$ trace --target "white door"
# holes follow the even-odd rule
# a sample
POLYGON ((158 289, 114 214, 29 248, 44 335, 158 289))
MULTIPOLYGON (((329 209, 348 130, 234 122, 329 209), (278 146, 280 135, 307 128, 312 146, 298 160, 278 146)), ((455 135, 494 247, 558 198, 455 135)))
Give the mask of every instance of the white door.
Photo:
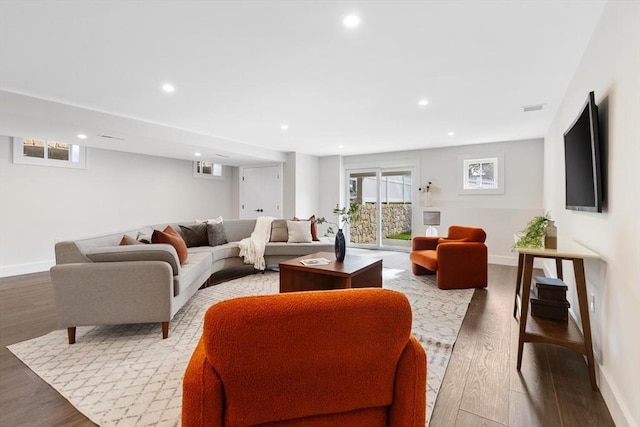
POLYGON ((282 185, 281 178, 281 165, 273 166, 251 167, 241 168, 240 185, 240 219, 252 219, 261 216, 269 216, 280 218, 281 214, 282 185))

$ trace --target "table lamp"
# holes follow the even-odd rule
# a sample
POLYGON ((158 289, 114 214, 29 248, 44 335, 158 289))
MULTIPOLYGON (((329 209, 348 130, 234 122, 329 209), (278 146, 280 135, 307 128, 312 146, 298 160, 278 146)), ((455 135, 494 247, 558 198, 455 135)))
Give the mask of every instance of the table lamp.
POLYGON ((441 211, 423 211, 423 224, 428 226, 426 230, 426 236, 430 236, 433 237, 438 236, 438 231, 435 225, 440 225, 440 217, 441 211))

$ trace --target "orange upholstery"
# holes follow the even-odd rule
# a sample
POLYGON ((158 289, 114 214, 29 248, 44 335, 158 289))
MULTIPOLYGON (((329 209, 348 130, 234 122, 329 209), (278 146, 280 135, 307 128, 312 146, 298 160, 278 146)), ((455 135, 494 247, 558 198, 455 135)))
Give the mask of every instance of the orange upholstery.
POLYGON ((197 426, 368 426, 424 426, 426 413, 426 356, 424 350, 411 334, 412 315, 410 305, 403 294, 391 290, 367 288, 330 291, 316 291, 238 298, 219 303, 211 307, 205 315, 203 334, 186 370, 183 387, 182 425, 186 427, 197 426))
POLYGON ((481 228, 454 225, 449 227, 447 238, 429 237, 413 237, 410 258, 412 265, 413 273, 417 275, 428 274, 437 274, 436 279, 437 286, 442 289, 455 289, 487 286, 488 257, 487 248, 485 244, 486 234, 481 228))

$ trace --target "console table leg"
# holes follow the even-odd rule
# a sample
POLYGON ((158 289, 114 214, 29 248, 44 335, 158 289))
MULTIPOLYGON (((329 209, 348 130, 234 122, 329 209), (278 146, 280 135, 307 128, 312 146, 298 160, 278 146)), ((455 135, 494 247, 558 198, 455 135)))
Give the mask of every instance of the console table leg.
POLYGON ((562 259, 558 258, 557 257, 555 261, 556 267, 556 274, 558 279, 563 280, 563 272, 562 259))
POLYGON ((597 392, 598 388, 595 375, 595 370, 590 323, 586 285, 583 259, 574 259, 573 263, 576 281, 577 294, 583 333, 585 352, 587 359, 590 378, 592 389, 597 392))
POLYGON ((519 297, 521 287, 522 279, 523 268, 524 254, 520 253, 518 255, 517 277, 515 294, 514 299, 514 307, 513 314, 514 318, 516 317, 517 309, 518 295, 519 297))
POLYGON ((534 256, 528 254, 524 256, 524 274, 522 280, 522 288, 521 305, 519 323, 519 336, 518 347, 517 366, 517 370, 520 371, 522 359, 522 355, 526 329, 526 325, 528 316, 529 302, 531 286, 532 275, 534 256))

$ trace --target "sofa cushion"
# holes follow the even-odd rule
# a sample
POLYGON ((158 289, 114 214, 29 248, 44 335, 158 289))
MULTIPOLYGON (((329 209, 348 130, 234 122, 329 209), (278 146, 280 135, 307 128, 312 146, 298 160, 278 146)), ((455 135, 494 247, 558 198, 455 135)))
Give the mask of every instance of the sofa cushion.
POLYGON ((308 243, 312 242, 312 238, 310 225, 310 221, 287 221, 288 237, 287 243, 308 243))
POLYGON ((207 223, 192 223, 194 224, 179 225, 181 234, 188 248, 189 247, 207 246, 209 245, 207 229, 207 223))
POLYGON ((141 244, 139 245, 111 246, 107 247, 92 248, 86 255, 90 260, 96 262, 116 262, 139 261, 163 261, 170 264, 174 276, 180 274, 180 265, 178 255, 174 247, 166 244, 141 244))
POLYGON ((207 223, 206 227, 208 238, 208 246, 217 246, 222 245, 228 243, 224 225, 221 221, 220 223, 207 223))
POLYGON ((270 242, 287 242, 288 238, 287 220, 281 219, 276 219, 272 221, 271 229, 270 242))
POLYGON ((410 260, 414 263, 433 271, 437 271, 438 264, 437 259, 437 255, 435 250, 418 250, 410 252, 410 260))
POLYGON ((334 252, 334 241, 324 237, 320 242, 300 243, 295 244, 284 242, 268 242, 265 248, 265 257, 282 257, 284 256, 292 258, 319 252, 334 252))
POLYGON ((187 260, 188 255, 187 246, 182 238, 171 226, 167 226, 163 231, 158 230, 154 230, 152 236, 152 243, 164 243, 172 245, 175 249, 178 255, 179 260, 180 264, 184 264, 187 260))
MULTIPOLYGON (((203 275, 207 277, 209 276, 211 269, 211 253, 202 251, 204 252, 191 253, 187 262, 182 265, 180 274, 174 277, 174 296, 178 295, 187 287, 193 285, 194 281, 203 275)), ((203 283, 197 283, 198 287, 204 283, 204 280, 203 283)))
POLYGON ((310 216, 307 220, 302 220, 296 217, 293 218, 294 221, 309 221, 310 223, 310 230, 312 238, 312 241, 317 241, 321 240, 318 237, 317 232, 317 228, 315 215, 310 216))

